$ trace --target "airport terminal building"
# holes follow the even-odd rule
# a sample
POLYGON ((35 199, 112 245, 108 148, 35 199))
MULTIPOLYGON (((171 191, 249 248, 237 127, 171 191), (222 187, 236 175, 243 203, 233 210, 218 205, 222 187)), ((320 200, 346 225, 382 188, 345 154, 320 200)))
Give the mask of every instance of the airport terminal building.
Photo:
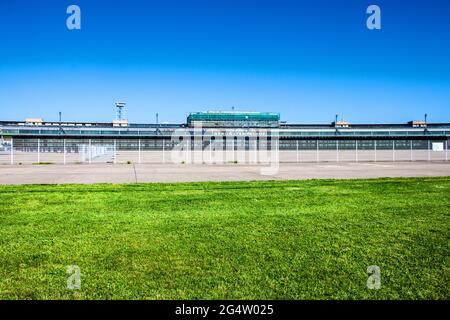
POLYGON ((294 124, 281 121, 279 113, 265 112, 221 111, 191 112, 183 124, 163 123, 143 124, 131 123, 121 118, 108 123, 53 121, 47 122, 38 118, 21 121, 0 121, 0 164, 21 164, 47 162, 51 163, 70 162, 80 163, 95 162, 161 162, 168 161, 167 153, 182 145, 182 150, 189 151, 200 150, 211 156, 211 152, 241 150, 246 151, 276 148, 280 153, 280 161, 292 162, 313 161, 415 161, 419 160, 442 161, 448 160, 448 146, 450 138, 450 123, 429 123, 425 121, 412 121, 400 124, 355 124, 337 120, 328 124, 294 124))

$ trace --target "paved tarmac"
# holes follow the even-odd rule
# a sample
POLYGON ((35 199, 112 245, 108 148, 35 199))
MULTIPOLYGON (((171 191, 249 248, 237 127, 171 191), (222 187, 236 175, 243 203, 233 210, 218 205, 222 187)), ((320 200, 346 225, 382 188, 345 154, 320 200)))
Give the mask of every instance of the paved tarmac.
POLYGON ((148 182, 181 182, 204 181, 234 181, 257 180, 287 180, 320 179, 330 178, 341 179, 391 177, 415 177, 450 176, 450 162, 443 161, 439 162, 427 162, 422 162, 338 162, 322 163, 281 163, 278 168, 272 167, 268 175, 263 173, 268 167, 253 165, 235 164, 213 165, 167 164, 82 164, 60 165, 0 165, 0 184, 58 184, 123 183, 148 182))

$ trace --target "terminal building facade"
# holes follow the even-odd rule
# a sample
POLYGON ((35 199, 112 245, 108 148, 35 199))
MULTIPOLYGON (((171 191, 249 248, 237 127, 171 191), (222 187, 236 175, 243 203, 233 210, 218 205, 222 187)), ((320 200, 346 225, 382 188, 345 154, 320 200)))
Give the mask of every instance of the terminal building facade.
POLYGON ((20 152, 35 152, 44 153, 48 152, 81 153, 84 146, 110 146, 115 151, 145 151, 156 150, 169 151, 182 141, 188 144, 190 148, 205 149, 214 141, 220 141, 223 148, 228 148, 231 142, 233 149, 242 150, 258 149, 261 133, 266 136, 266 146, 274 143, 276 137, 276 146, 280 151, 289 150, 308 152, 328 150, 380 150, 408 151, 417 150, 424 150, 426 159, 433 160, 438 151, 442 151, 436 160, 447 160, 450 135, 450 123, 430 123, 423 121, 414 121, 398 124, 354 124, 343 121, 336 121, 326 124, 301 124, 287 123, 280 120, 280 114, 271 112, 213 111, 189 113, 185 123, 173 124, 164 123, 144 124, 131 123, 122 119, 108 123, 51 121, 47 122, 40 119, 27 119, 23 121, 0 121, 0 162, 8 162, 8 150, 20 152), (252 144, 250 135, 256 132, 258 136, 252 144))

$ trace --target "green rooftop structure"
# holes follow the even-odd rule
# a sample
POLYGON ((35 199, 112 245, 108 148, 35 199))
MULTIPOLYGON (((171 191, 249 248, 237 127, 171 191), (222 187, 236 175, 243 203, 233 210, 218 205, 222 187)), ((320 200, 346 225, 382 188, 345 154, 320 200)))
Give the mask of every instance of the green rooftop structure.
POLYGON ((206 112, 193 112, 188 115, 187 120, 187 124, 189 127, 200 126, 207 128, 208 127, 258 127, 274 128, 279 127, 280 115, 279 113, 267 112, 255 112, 233 111, 208 111, 206 112))

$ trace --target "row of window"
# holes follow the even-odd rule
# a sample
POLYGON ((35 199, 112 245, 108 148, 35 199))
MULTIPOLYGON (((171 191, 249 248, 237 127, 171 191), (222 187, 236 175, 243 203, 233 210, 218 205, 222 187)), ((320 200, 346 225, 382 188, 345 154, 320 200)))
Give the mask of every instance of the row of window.
MULTIPOLYGON (((318 149, 323 150, 389 150, 430 149, 433 143, 442 143, 446 150, 448 141, 414 140, 307 140, 303 141, 287 140, 263 140, 259 141, 251 140, 234 140, 228 141, 220 139, 213 142, 211 147, 215 149, 247 149, 245 150, 272 148, 272 146, 277 147, 281 150, 314 150, 318 149)), ((96 147, 105 147, 120 150, 161 150, 164 148, 168 150, 172 149, 176 146, 186 149, 206 149, 210 147, 210 144, 209 140, 200 141, 180 141, 148 139, 135 140, 87 139, 82 140, 70 139, 31 139, 15 138, 13 141, 14 148, 26 151, 37 150, 38 148, 43 152, 57 150, 78 150, 79 148, 96 147)))
MULTIPOLYGON (((25 135, 66 135, 70 136, 79 135, 86 135, 93 136, 97 135, 112 136, 153 136, 157 135, 168 136, 172 135, 174 131, 141 131, 135 130, 131 131, 121 130, 114 131, 110 130, 67 130, 63 133, 57 130, 44 130, 22 129, 0 129, 0 134, 25 135)), ((332 131, 316 132, 304 132, 284 131, 280 131, 279 135, 283 137, 296 137, 303 136, 307 137, 320 136, 360 136, 364 137, 369 136, 420 136, 429 135, 442 136, 446 135, 450 136, 450 130, 443 131, 428 131, 425 133, 422 131, 359 131, 355 132, 343 131, 336 132, 332 131)), ((236 131, 229 134, 238 136, 243 135, 249 135, 244 131, 236 131)), ((214 133, 215 135, 220 136, 220 133, 214 133)), ((207 131, 202 134, 209 135, 207 131)))

